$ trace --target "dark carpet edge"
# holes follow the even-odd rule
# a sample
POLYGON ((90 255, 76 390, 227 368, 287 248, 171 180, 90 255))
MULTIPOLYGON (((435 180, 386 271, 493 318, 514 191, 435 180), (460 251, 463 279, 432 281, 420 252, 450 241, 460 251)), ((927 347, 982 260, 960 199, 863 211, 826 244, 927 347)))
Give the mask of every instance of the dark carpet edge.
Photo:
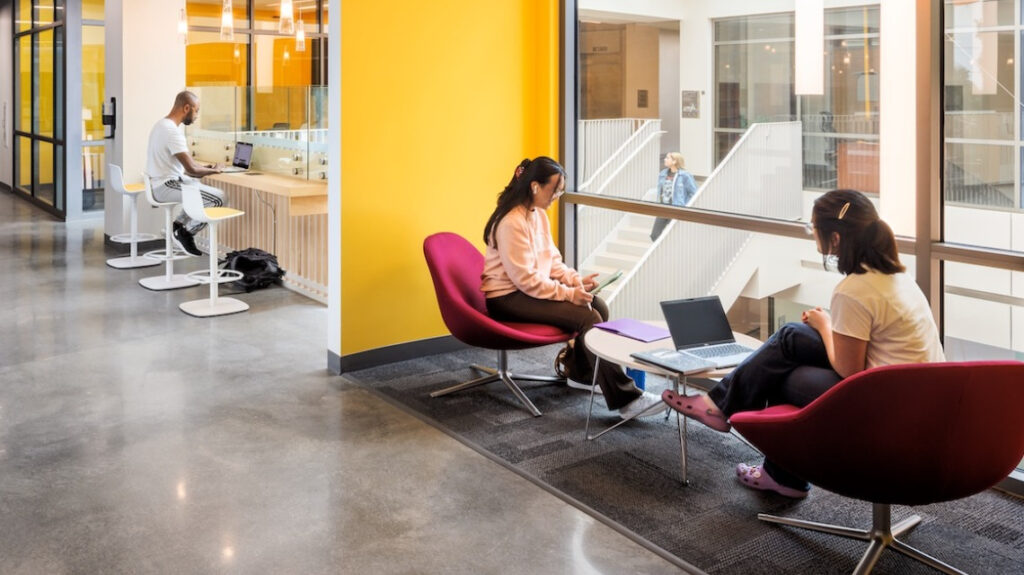
POLYGON ((706 572, 675 555, 578 499, 569 495, 530 473, 518 468, 475 442, 470 440, 442 423, 424 414, 419 412, 370 386, 342 375, 338 376, 357 388, 368 392, 375 397, 426 424, 440 431, 493 462, 523 478, 564 502, 576 508, 687 573, 694 575, 708 575, 706 572))

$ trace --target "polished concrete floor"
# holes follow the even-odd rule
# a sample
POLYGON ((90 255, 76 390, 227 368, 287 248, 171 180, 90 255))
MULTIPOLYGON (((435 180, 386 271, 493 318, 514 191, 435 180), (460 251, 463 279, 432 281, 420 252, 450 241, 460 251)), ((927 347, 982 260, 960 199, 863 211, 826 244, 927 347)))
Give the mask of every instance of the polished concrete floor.
MULTIPOLYGON (((197 320, 178 311, 177 303, 203 296, 202 288, 158 293, 137 286, 137 279, 160 273, 161 267, 119 272, 103 264, 114 251, 104 247, 100 222, 62 224, 9 193, 0 192, 0 517, 0 573, 567 573, 679 573, 677 568, 613 530, 429 426, 326 371, 326 308, 281 288, 239 296, 253 306, 249 313, 215 319, 197 320)), ((190 259, 184 268, 197 270, 203 262, 190 259)))

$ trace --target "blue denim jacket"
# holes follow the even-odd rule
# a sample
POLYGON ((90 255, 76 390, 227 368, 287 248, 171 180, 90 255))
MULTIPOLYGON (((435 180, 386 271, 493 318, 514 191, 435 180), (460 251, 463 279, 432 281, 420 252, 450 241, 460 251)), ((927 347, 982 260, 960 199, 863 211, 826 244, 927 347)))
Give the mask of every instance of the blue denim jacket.
MULTIPOLYGON (((697 190, 695 181, 691 174, 684 170, 679 170, 675 179, 671 204, 678 206, 685 206, 691 201, 697 190)), ((666 180, 669 176, 669 172, 666 167, 659 174, 657 186, 659 202, 661 202, 661 192, 666 180)))

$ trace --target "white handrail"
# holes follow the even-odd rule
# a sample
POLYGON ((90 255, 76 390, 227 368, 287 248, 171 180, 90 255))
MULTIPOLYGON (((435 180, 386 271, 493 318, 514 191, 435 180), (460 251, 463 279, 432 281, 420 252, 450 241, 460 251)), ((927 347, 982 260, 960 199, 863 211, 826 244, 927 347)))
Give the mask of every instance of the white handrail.
POLYGON ((652 133, 659 135, 666 132, 660 130, 661 120, 645 120, 624 142, 577 188, 577 192, 600 193, 607 187, 607 183, 614 175, 605 177, 605 173, 610 171, 614 172, 621 171, 621 167, 636 155, 636 151, 643 148, 649 141, 652 133), (602 191, 589 192, 595 181, 603 178, 603 182, 597 187, 602 191))

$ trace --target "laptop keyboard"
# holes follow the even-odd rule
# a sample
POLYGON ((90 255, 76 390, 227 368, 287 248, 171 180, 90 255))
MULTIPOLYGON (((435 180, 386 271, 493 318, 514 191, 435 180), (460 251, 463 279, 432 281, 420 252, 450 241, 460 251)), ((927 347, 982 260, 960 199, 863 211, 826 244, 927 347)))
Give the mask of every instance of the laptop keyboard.
POLYGON ((686 352, 701 358, 721 357, 751 352, 750 348, 737 343, 719 345, 697 348, 693 348, 685 350, 686 352))

